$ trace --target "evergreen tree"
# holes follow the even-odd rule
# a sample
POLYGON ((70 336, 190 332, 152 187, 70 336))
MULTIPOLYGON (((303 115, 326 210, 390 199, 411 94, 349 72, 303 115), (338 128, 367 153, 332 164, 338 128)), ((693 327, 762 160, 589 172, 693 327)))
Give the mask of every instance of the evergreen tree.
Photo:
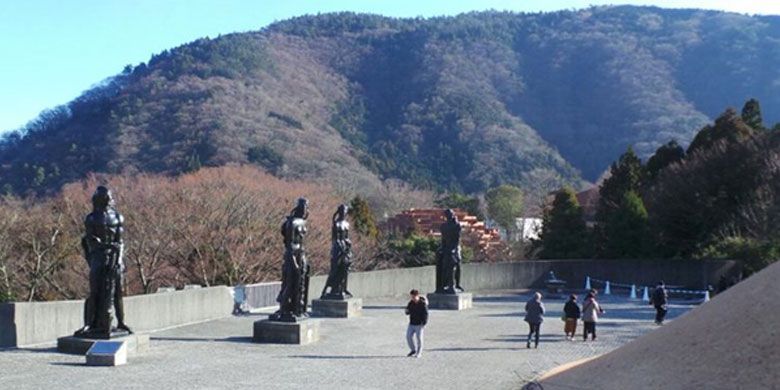
POLYGON ((195 172, 201 169, 202 165, 198 151, 193 151, 189 158, 188 156, 185 168, 184 167, 184 172, 187 173, 195 172))
POLYGON ((720 141, 724 140, 729 143, 739 142, 749 138, 755 134, 755 130, 751 126, 747 125, 734 109, 729 108, 715 120, 714 125, 708 125, 699 131, 689 146, 687 152, 688 155, 700 150, 706 150, 720 141))
POLYGON ((679 162, 683 160, 685 156, 685 151, 674 139, 658 148, 653 156, 647 161, 646 167, 647 179, 652 182, 662 170, 671 164, 679 162))
POLYGON ((486 200, 488 212, 491 218, 500 226, 505 229, 510 237, 516 229, 516 219, 522 217, 523 205, 523 195, 520 189, 511 185, 502 185, 491 189, 486 194, 486 200))
POLYGON ((741 117, 745 124, 746 124, 755 130, 764 130, 762 115, 760 105, 757 99, 752 98, 746 102, 742 109, 741 117))
POLYGON ((359 196, 355 196, 350 203, 350 207, 349 214, 351 217, 352 224, 357 232, 368 237, 375 238, 378 236, 378 230, 374 216, 369 206, 367 201, 359 196))
POLYGON ((599 190, 599 199, 597 207, 596 218, 597 226, 595 232, 596 236, 597 252, 601 255, 606 255, 606 245, 611 239, 609 235, 611 231, 606 227, 613 220, 612 216, 621 206, 627 193, 632 192, 638 193, 642 184, 644 169, 640 160, 630 146, 625 153, 621 155, 618 161, 612 164, 610 171, 610 177, 604 181, 599 190))
POLYGON ((588 234, 585 222, 583 218, 583 211, 577 199, 574 191, 570 188, 564 188, 556 193, 551 208, 545 210, 540 238, 536 245, 542 247, 538 257, 545 259, 556 259, 587 258, 592 256, 588 239, 588 234))
POLYGON ((641 258, 647 254, 648 238, 648 213, 640 196, 634 191, 628 191, 624 195, 619 208, 612 213, 603 229, 605 233, 606 241, 604 245, 603 256, 607 258, 641 258))

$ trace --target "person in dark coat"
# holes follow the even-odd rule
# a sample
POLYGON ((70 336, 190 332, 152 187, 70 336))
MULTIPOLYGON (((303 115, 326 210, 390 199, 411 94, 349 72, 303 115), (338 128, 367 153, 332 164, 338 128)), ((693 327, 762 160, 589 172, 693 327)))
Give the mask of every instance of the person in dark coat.
POLYGON ((525 308, 526 315, 524 319, 529 325, 529 332, 527 340, 527 348, 530 348, 532 338, 535 334, 535 348, 538 348, 540 333, 540 326, 544 319, 542 315, 546 312, 544 306, 541 301, 542 295, 537 291, 532 298, 526 303, 525 308))
POLYGON ((578 320, 581 316, 581 311, 579 306, 577 303, 577 296, 573 293, 569 298, 564 307, 564 319, 565 323, 564 330, 567 339, 572 340, 574 339, 577 327, 578 320))
POLYGON ((666 289, 663 281, 660 281, 657 286, 652 295, 651 304, 656 308, 655 324, 662 325, 664 321, 666 315, 668 311, 668 293, 666 289))
POLYGON ((409 323, 406 335, 407 341, 410 351, 407 357, 420 357, 422 353, 424 337, 424 328, 428 320, 428 311, 426 297, 421 297, 418 290, 414 289, 410 293, 411 298, 407 306, 405 311, 409 318, 409 323), (418 345, 415 345, 415 338, 418 345))

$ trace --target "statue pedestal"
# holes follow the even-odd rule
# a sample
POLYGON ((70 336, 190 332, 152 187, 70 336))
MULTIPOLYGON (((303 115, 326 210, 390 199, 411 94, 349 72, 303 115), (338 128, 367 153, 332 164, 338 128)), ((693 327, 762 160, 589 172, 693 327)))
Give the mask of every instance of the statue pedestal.
POLYGON ((92 348, 94 344, 100 341, 125 342, 127 353, 131 355, 149 350, 150 338, 148 334, 131 334, 108 339, 84 338, 72 336, 60 337, 57 341, 57 350, 62 353, 84 355, 92 348))
POLYGON ((347 298, 345 299, 316 299, 312 301, 312 315, 318 317, 352 318, 353 317, 360 316, 362 311, 362 298, 347 298))
POLYGON ((320 321, 313 319, 302 319, 295 322, 285 322, 266 319, 254 321, 253 337, 252 341, 256 343, 295 344, 304 345, 313 343, 319 340, 319 335, 320 321))
POLYGON ((449 294, 435 293, 427 294, 428 307, 433 309, 452 310, 464 310, 472 307, 472 293, 468 293, 460 292, 462 293, 449 294))

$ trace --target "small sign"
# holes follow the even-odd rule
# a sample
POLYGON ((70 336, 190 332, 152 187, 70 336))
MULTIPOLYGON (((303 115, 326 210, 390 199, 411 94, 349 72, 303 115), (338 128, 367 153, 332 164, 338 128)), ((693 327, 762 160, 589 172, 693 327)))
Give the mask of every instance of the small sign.
POLYGON ((100 366, 116 366, 125 364, 127 360, 127 341, 96 341, 88 351, 86 355, 86 359, 87 365, 100 366))

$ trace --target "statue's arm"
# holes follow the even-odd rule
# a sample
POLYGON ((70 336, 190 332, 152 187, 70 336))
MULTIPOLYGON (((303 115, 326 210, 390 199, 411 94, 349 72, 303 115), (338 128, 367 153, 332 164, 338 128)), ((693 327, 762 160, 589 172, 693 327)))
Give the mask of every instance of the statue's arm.
POLYGON ((124 217, 120 213, 116 212, 116 216, 118 223, 115 236, 114 237, 114 244, 118 252, 117 259, 117 264, 121 272, 126 272, 126 267, 123 259, 124 249, 124 217))

